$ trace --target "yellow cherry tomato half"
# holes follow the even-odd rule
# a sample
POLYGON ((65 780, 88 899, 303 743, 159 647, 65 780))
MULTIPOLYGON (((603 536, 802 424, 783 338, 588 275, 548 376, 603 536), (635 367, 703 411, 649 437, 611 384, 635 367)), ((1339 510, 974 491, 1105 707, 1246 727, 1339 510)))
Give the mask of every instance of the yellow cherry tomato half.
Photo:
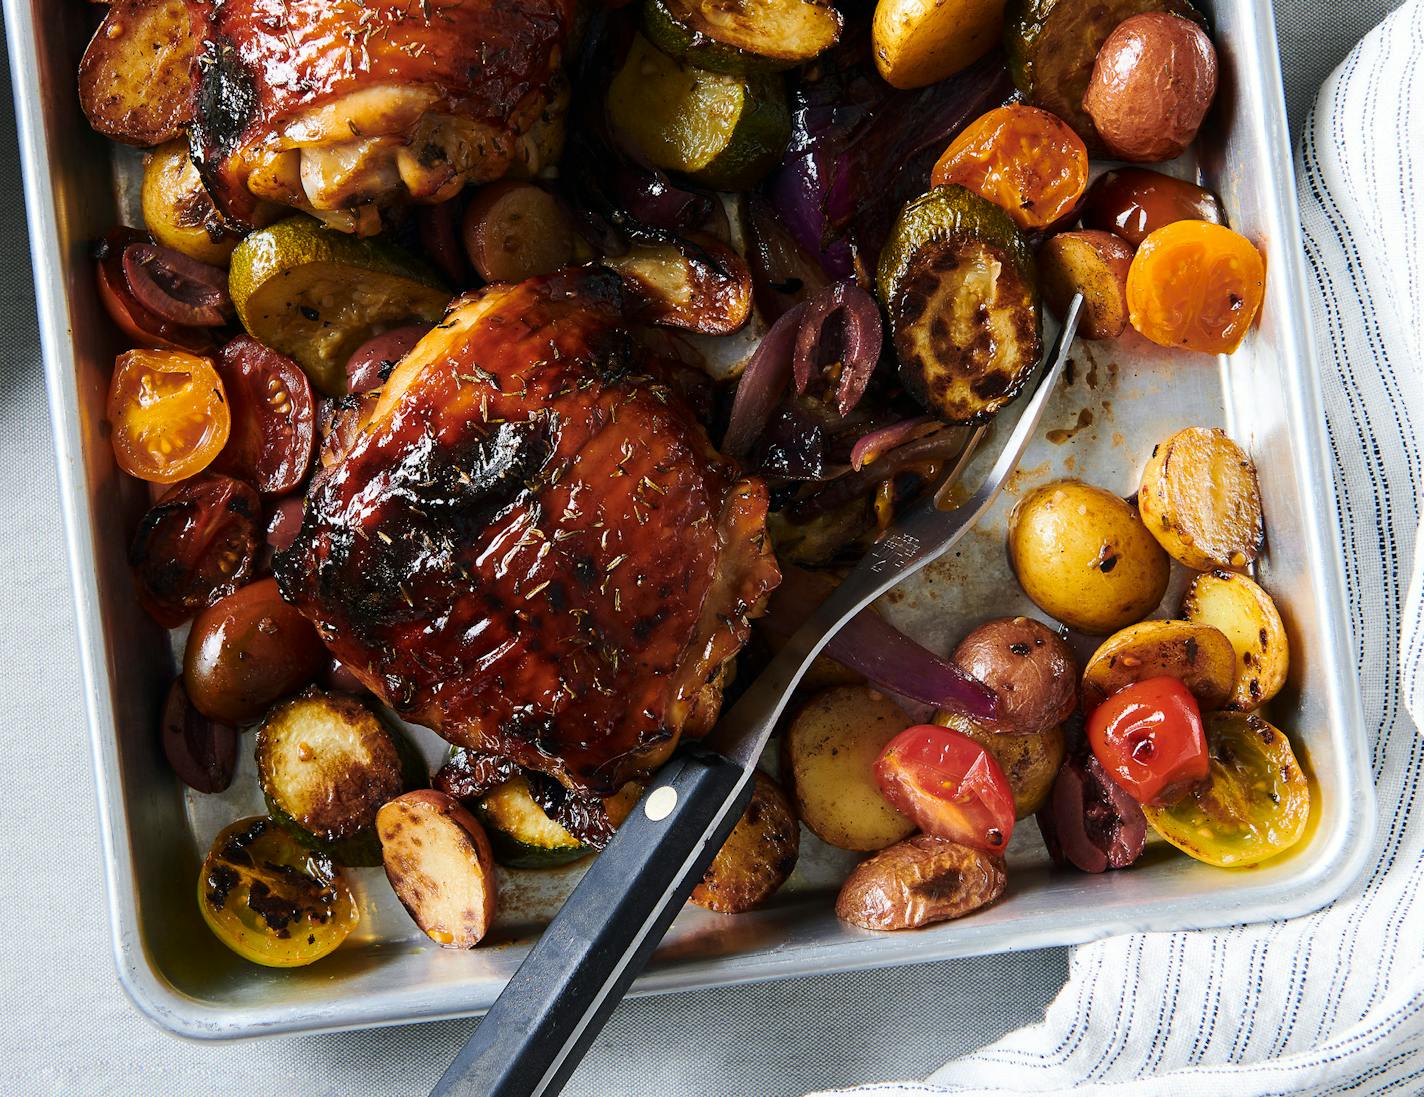
POLYGON ((1249 867, 1287 850, 1303 837, 1310 810, 1310 788, 1285 734, 1255 714, 1217 712, 1207 716, 1207 739, 1210 764, 1208 781, 1169 807, 1142 806, 1148 822, 1163 838, 1196 859, 1221 867, 1249 867))
POLYGON ((1141 334, 1160 345, 1210 353, 1233 353, 1243 340, 1261 307, 1265 290, 1265 264, 1262 255, 1250 241, 1227 227, 1200 220, 1181 220, 1166 225, 1146 236, 1131 263, 1126 290, 1130 323, 1141 334))
POLYGON ((327 855, 307 849, 269 817, 255 817, 238 821, 220 833, 203 863, 198 882, 198 902, 205 922, 223 944, 250 962, 273 967, 293 967, 307 965, 335 951, 359 922, 359 911, 346 878, 327 855))
POLYGON ((142 349, 123 353, 116 361, 109 392, 107 410, 115 459, 124 471, 145 481, 167 484, 186 479, 205 469, 224 447, 231 429, 231 416, 221 381, 211 360, 182 351, 142 349))

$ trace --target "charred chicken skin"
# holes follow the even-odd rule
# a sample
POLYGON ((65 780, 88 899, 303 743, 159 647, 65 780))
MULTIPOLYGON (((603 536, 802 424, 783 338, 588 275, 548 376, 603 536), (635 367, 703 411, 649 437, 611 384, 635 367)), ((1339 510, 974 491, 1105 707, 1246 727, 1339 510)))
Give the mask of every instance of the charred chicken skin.
POLYGON ((365 235, 380 230, 382 209, 398 202, 444 202, 466 185, 499 178, 516 166, 535 171, 548 129, 559 127, 565 91, 561 68, 574 0, 125 0, 110 10, 81 69, 81 86, 120 85, 123 76, 91 70, 127 58, 115 49, 114 38, 140 25, 135 6, 186 3, 187 26, 181 26, 182 9, 164 25, 164 64, 189 67, 191 79, 177 82, 155 73, 147 110, 163 94, 186 97, 162 117, 175 120, 167 134, 114 111, 113 95, 84 94, 91 120, 103 133, 143 145, 189 132, 192 157, 222 213, 237 226, 253 224, 264 200, 310 212, 336 228, 365 235))
POLYGON ((432 727, 456 745, 502 756, 557 778, 572 790, 605 794, 664 760, 681 737, 705 733, 718 713, 723 666, 747 639, 748 621, 780 578, 766 533, 767 490, 716 453, 687 405, 646 360, 624 327, 624 291, 617 275, 597 267, 571 270, 458 300, 446 317, 395 369, 354 442, 312 483, 300 535, 274 565, 281 592, 317 625, 335 655, 404 718, 432 727))

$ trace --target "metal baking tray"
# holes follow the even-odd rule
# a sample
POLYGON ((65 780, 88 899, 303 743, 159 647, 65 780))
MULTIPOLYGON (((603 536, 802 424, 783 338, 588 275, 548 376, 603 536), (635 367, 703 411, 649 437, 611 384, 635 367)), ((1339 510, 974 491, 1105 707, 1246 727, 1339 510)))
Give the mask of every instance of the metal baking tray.
MULTIPOLYGON (((1314 780, 1314 812, 1306 842, 1256 870, 1222 871, 1154 847, 1134 870, 1095 877, 1052 869, 1031 823, 1015 834, 1008 892, 998 904, 963 920, 912 933, 875 935, 842 926, 833 915, 833 895, 852 858, 805 837, 801 865, 768 910, 729 918, 689 907, 678 919, 633 992, 643 994, 1083 941, 1130 931, 1207 927, 1299 915, 1336 898, 1363 867, 1373 819, 1362 719, 1343 613, 1340 549, 1308 310, 1275 33, 1269 0, 1218 0, 1211 7, 1222 64, 1220 99, 1194 159, 1175 166, 1220 192, 1235 225, 1268 254, 1269 283, 1261 326, 1229 362, 1162 352, 1139 341, 1075 349, 1075 369, 1008 493, 954 556, 885 600, 884 612, 940 651, 985 617, 1032 610, 1009 575, 1003 547, 1005 522, 1016 493, 1055 476, 1074 475, 1129 495, 1151 445, 1185 424, 1221 425, 1250 450, 1260 467, 1270 544, 1259 575, 1281 604, 1292 643, 1291 679, 1272 714, 1290 733, 1314 780)), ((78 107, 74 77, 86 35, 85 5, 41 0, 4 0, 22 152, 37 294, 95 768, 115 953, 121 981, 143 1012, 173 1032, 206 1040, 380 1025, 474 1014, 490 1005, 579 870, 505 875, 500 920, 493 945, 463 954, 436 949, 417 932, 376 870, 359 870, 365 917, 345 947, 311 968, 277 972, 245 963, 222 947, 203 926, 193 899, 199 860, 219 826, 260 809, 250 757, 224 797, 186 796, 162 759, 154 725, 173 667, 169 640, 137 607, 125 561, 126 542, 148 498, 113 463, 102 415, 116 338, 96 299, 88 245, 132 207, 135 157, 92 134, 78 107)), ((1174 609, 1181 576, 1163 606, 1174 609)))

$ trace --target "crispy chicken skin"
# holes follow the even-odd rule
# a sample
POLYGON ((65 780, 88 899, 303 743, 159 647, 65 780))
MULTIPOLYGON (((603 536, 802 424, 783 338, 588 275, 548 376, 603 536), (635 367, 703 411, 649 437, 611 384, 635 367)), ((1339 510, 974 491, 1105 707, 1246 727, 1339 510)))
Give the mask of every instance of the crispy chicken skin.
POLYGON ((382 208, 397 200, 443 201, 467 184, 500 178, 519 158, 531 129, 552 123, 564 87, 559 68, 573 11, 573 0, 187 0, 196 44, 194 108, 190 136, 192 156, 225 215, 251 224, 261 199, 303 209, 344 230, 367 234, 380 229, 382 208))
POLYGON ((767 491, 714 451, 685 402, 660 380, 624 329, 621 281, 604 268, 579 268, 467 297, 397 366, 356 443, 313 481, 300 535, 274 565, 282 593, 317 624, 334 654, 402 716, 433 728, 457 745, 504 756, 556 777, 573 790, 605 794, 663 761, 681 736, 705 733, 716 716, 723 665, 746 641, 748 621, 780 578, 765 530, 767 491))

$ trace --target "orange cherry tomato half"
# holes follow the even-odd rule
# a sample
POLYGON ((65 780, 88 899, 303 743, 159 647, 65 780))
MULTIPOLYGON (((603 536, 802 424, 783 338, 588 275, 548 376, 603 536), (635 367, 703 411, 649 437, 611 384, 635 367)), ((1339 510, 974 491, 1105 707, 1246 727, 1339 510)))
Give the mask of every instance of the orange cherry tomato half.
POLYGON ((1209 776, 1210 766, 1202 720, 1197 700, 1179 679, 1164 676, 1140 681, 1123 688, 1099 705, 1087 720, 1087 736, 1094 755, 1115 782, 1142 804, 1167 807, 1180 799, 1209 776))
POLYGON ((899 811, 914 821, 923 832, 993 853, 1002 853, 1011 838, 1016 815, 1011 787, 997 762, 982 746, 963 734, 938 725, 918 725, 904 730, 888 743, 874 765, 881 794, 899 811))
POLYGON ((1065 122, 1047 111, 1020 103, 993 109, 963 129, 934 166, 932 185, 959 184, 1003 208, 1020 229, 1045 229, 1073 212, 1084 192, 1088 181, 1088 155, 1084 142, 1065 122))
POLYGON ((1142 242, 1129 269, 1127 297, 1131 325, 1144 336, 1163 346, 1185 348, 1207 353, 1234 353, 1261 308, 1265 287, 1265 264, 1262 255, 1249 240, 1227 227, 1198 220, 1180 220, 1157 229, 1142 242))
POLYGON ((117 357, 107 404, 116 460, 128 474, 153 483, 174 483, 199 473, 213 461, 226 443, 231 427, 231 418, 222 383, 211 360, 184 352, 171 350, 132 350, 117 357))

